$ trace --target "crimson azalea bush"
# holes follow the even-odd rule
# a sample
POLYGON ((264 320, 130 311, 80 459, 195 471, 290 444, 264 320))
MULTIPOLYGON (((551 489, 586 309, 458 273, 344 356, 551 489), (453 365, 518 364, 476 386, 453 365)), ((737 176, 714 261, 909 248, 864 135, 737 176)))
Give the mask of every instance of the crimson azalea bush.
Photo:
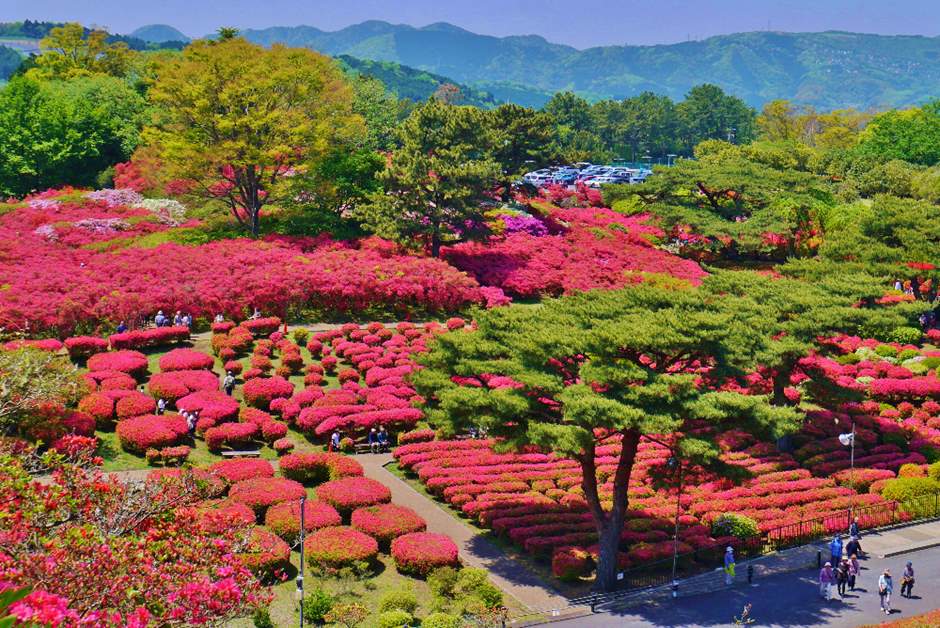
POLYGON ((284 478, 272 478, 258 477, 237 482, 230 487, 229 497, 236 502, 243 503, 254 511, 260 520, 262 520, 267 508, 278 503, 299 499, 307 493, 300 483, 284 478))
POLYGON ((156 408, 156 401, 151 397, 135 390, 127 391, 128 394, 124 395, 116 401, 115 408, 115 413, 118 420, 153 413, 156 408))
POLYGON ((87 414, 93 417, 98 427, 103 428, 109 427, 115 421, 115 400, 106 394, 102 393, 91 393, 80 400, 78 406, 78 410, 87 414))
POLYGON ((388 487, 373 479, 364 477, 348 477, 327 482, 317 487, 316 492, 319 499, 332 505, 342 514, 347 515, 357 508, 391 502, 391 493, 388 487))
POLYGON ((217 390, 197 391, 177 400, 175 406, 181 411, 185 409, 190 412, 199 411, 199 421, 197 425, 197 431, 203 432, 208 428, 224 422, 237 420, 239 412, 239 405, 236 400, 217 390))
POLYGON ((209 450, 216 453, 225 447, 236 449, 248 447, 257 439, 260 434, 259 425, 252 423, 239 423, 227 422, 205 429, 204 438, 209 450))
POLYGON ((388 548, 393 539, 404 534, 416 532, 423 532, 426 528, 426 522, 410 508, 393 504, 382 504, 374 506, 360 508, 353 511, 351 516, 350 523, 352 527, 375 538, 379 543, 381 547, 388 548))
POLYGON ((308 485, 319 484, 332 480, 363 475, 363 468, 355 459, 342 454, 331 452, 322 453, 318 452, 300 452, 286 455, 280 459, 279 466, 282 474, 286 477, 308 485))
POLYGON ((155 415, 145 415, 118 421, 116 428, 116 433, 122 447, 130 452, 142 455, 149 449, 158 449, 171 446, 176 444, 187 435, 188 429, 185 419, 178 415, 167 414, 159 416, 155 415))
POLYGON ((83 374, 83 378, 88 384, 90 389, 94 391, 117 390, 134 390, 137 385, 136 380, 128 374, 115 371, 94 371, 83 374))
POLYGON ((138 349, 152 347, 156 347, 188 341, 191 334, 189 328, 184 326, 173 326, 171 327, 161 327, 130 331, 109 336, 109 343, 113 349, 138 349))
POLYGON ((251 532, 247 546, 244 551, 237 555, 241 562, 253 573, 263 581, 273 581, 279 573, 290 566, 290 548, 284 540, 270 531, 262 527, 255 527, 251 532))
POLYGON ((148 463, 152 465, 160 464, 170 466, 178 466, 183 464, 187 459, 191 451, 191 447, 184 445, 167 447, 159 449, 148 449, 145 453, 145 457, 148 463))
POLYGON ((265 378, 256 378, 245 382, 243 389, 243 395, 246 403, 254 407, 261 409, 267 409, 273 399, 282 397, 288 398, 293 394, 294 388, 292 383, 280 376, 265 378))
POLYGON ((257 337, 266 337, 277 331, 281 324, 281 320, 277 317, 268 317, 244 321, 241 326, 257 337))
POLYGON ((159 366, 162 371, 201 370, 211 370, 214 364, 214 358, 208 354, 190 349, 184 348, 178 348, 170 351, 159 358, 159 366))
POLYGON ((400 573, 423 577, 427 576, 432 570, 442 567, 453 567, 458 565, 458 547, 448 536, 424 532, 416 532, 397 537, 391 543, 391 554, 400 573))
POLYGON ((307 563, 313 569, 323 569, 327 571, 334 571, 363 562, 370 562, 375 559, 378 553, 378 545, 376 539, 346 526, 326 527, 316 531, 306 537, 304 547, 307 563))
POLYGON ((107 351, 109 347, 109 343, 107 339, 91 336, 67 337, 64 343, 69 355, 72 360, 83 360, 95 354, 107 351))
POLYGON ((222 460, 214 463, 208 468, 209 472, 223 479, 230 484, 249 479, 260 478, 273 478, 275 473, 273 466, 266 460, 259 458, 255 459, 238 459, 222 460))
MULTIPOLYGON (((293 544, 299 536, 300 528, 300 506, 298 501, 291 501, 270 506, 265 515, 265 524, 269 529, 289 543, 293 544)), ((341 517, 335 508, 323 502, 307 499, 304 503, 304 527, 308 533, 322 528, 339 526, 343 523, 341 517)))
POLYGON ((219 382, 215 375, 207 370, 177 370, 153 374, 147 382, 148 391, 155 398, 161 398, 171 403, 175 403, 180 399, 192 393, 202 391, 218 391, 219 382))
POLYGON ((131 350, 120 350, 118 351, 94 354, 88 359, 87 366, 90 371, 113 371, 125 373, 139 380, 146 376, 149 368, 147 358, 143 353, 131 350))
POLYGON ((287 438, 282 438, 275 441, 272 446, 278 454, 278 455, 282 456, 287 454, 292 451, 295 447, 295 443, 291 440, 287 438))

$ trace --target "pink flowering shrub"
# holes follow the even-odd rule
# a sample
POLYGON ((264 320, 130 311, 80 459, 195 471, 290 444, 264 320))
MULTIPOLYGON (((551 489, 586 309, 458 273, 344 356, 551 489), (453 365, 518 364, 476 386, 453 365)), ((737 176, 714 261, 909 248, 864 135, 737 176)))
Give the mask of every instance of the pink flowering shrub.
POLYGON ((370 478, 360 477, 348 477, 327 482, 317 487, 316 494, 319 499, 334 506, 340 513, 347 514, 358 508, 391 502, 391 492, 386 486, 370 478))
POLYGON ((220 452, 223 448, 242 449, 250 447, 260 434, 260 429, 258 425, 253 423, 237 423, 227 422, 206 429, 204 436, 208 449, 213 452, 220 452))
POLYGON ((172 350, 160 357, 159 364, 161 371, 202 370, 211 370, 214 364, 214 358, 207 354, 190 349, 182 348, 172 350))
POLYGON ((137 351, 127 350, 119 350, 114 352, 100 353, 91 356, 87 362, 87 366, 90 371, 113 371, 125 373, 139 380, 147 375, 149 368, 147 358, 144 354, 137 351))
POLYGON ((299 499, 307 493, 301 484, 285 478, 276 478, 258 477, 240 481, 233 484, 229 491, 230 498, 251 508, 261 521, 268 507, 275 504, 299 499))
POLYGON ((244 480, 258 478, 270 478, 274 477, 274 469, 269 461, 260 459, 236 459, 222 460, 214 463, 208 468, 209 472, 225 480, 227 483, 232 484, 244 480))
POLYGON ((153 398, 135 390, 132 390, 117 400, 115 406, 115 413, 118 420, 154 413, 156 407, 156 403, 153 398))
POLYGON ((170 403, 175 403, 182 398, 199 391, 217 391, 219 386, 218 378, 210 371, 204 370, 174 370, 169 372, 157 373, 151 376, 147 384, 148 391, 156 399, 163 399, 170 403))
POLYGON ((284 540, 267 529, 260 527, 255 527, 252 531, 246 549, 238 557, 244 565, 262 581, 272 581, 278 573, 290 566, 290 548, 284 540))
POLYGON ((355 459, 342 454, 331 452, 324 453, 314 452, 304 452, 291 454, 281 457, 279 464, 281 473, 286 477, 308 485, 313 485, 342 478, 362 476, 364 472, 362 467, 355 459))
MULTIPOLYGON (((271 506, 267 511, 265 517, 265 525, 273 532, 289 543, 294 544, 299 536, 300 528, 300 504, 296 501, 290 501, 271 506)), ((307 533, 324 528, 342 525, 342 520, 338 512, 331 506, 323 502, 307 499, 304 503, 304 526, 307 533)))
POLYGON ((391 554, 396 564, 397 569, 402 573, 422 577, 426 576, 435 569, 442 567, 453 567, 458 565, 458 547, 448 536, 424 532, 416 532, 396 537, 391 543, 391 554))
POLYGON ((245 382, 243 389, 243 395, 247 404, 262 409, 267 409, 272 401, 276 398, 282 397, 287 398, 293 394, 294 388, 293 384, 282 377, 276 376, 268 378, 256 378, 245 382))
POLYGON ((75 361, 86 359, 92 355, 107 351, 109 347, 109 343, 107 339, 91 336, 78 336, 67 338, 64 343, 70 358, 75 361))
POLYGON ((304 546, 307 561, 309 566, 314 569, 322 569, 328 572, 335 571, 362 562, 370 562, 375 559, 378 553, 378 545, 376 540, 369 536, 348 527, 336 526, 318 530, 307 536, 304 546))
POLYGON ((149 449, 159 449, 177 444, 188 432, 186 421, 179 415, 144 415, 119 421, 116 427, 116 433, 123 448, 130 452, 142 455, 149 449))
POLYGON ((188 340, 190 336, 190 328, 183 326, 176 326, 172 327, 161 327, 130 331, 110 336, 109 341, 112 348, 117 350, 126 349, 138 349, 152 347, 156 347, 183 342, 188 340))
POLYGON ((279 456, 283 456, 290 453, 295 447, 295 443, 288 438, 282 438, 275 441, 272 446, 279 456))
POLYGON ((399 536, 414 532, 423 532, 426 528, 426 522, 419 515, 409 508, 393 504, 381 504, 375 506, 365 507, 357 509, 352 512, 350 522, 352 527, 375 538, 379 543, 380 547, 388 548, 392 540, 399 536))
POLYGON ((184 445, 170 447, 166 447, 159 449, 148 449, 145 453, 145 457, 148 463, 152 465, 162 464, 168 466, 180 466, 186 461, 191 451, 191 447, 184 445))

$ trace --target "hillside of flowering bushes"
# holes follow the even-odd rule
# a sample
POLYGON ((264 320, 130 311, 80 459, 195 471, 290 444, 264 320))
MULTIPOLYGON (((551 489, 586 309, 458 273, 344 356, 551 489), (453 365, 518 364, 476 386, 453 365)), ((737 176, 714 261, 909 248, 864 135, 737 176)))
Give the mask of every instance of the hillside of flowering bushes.
POLYGON ((376 238, 336 241, 325 235, 314 237, 270 236, 260 241, 238 238, 187 246, 173 241, 173 234, 200 230, 201 222, 187 218, 183 207, 175 200, 145 199, 131 190, 78 191, 67 189, 46 192, 3 206, 0 221, 0 327, 61 336, 150 319, 158 310, 187 312, 205 322, 220 314, 240 321, 256 308, 282 317, 306 309, 348 315, 374 309, 399 317, 461 310, 473 304, 495 306, 510 302, 504 293, 527 297, 565 293, 581 289, 618 287, 640 280, 644 273, 666 273, 694 283, 704 272, 694 263, 655 248, 647 238, 660 234, 641 217, 628 218, 599 207, 560 209, 539 201, 543 216, 526 218, 539 229, 507 231, 484 243, 461 245, 447 252, 447 262, 403 252, 397 245, 376 238))

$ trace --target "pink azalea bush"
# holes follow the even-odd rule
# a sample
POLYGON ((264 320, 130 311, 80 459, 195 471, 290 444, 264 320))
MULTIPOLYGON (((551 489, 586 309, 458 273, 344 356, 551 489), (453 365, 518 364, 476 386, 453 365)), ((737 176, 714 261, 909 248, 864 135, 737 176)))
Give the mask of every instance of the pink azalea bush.
POLYGON ((391 553, 397 568, 401 573, 425 577, 433 570, 442 567, 455 567, 458 563, 458 549, 455 543, 446 535, 423 532, 416 532, 403 535, 396 538, 391 542, 391 553))

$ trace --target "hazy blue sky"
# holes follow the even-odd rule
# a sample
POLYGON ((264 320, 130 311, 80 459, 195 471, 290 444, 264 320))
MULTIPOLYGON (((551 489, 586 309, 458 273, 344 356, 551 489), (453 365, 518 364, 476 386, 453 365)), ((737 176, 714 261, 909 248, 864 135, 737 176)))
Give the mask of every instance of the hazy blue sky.
POLYGON ((596 45, 670 43, 725 33, 766 29, 792 31, 844 30, 890 34, 919 34, 933 36, 940 34, 940 0, 224 0, 0 0, 0 21, 23 19, 74 20, 107 27, 114 32, 125 33, 147 23, 169 23, 191 36, 203 35, 223 25, 241 28, 307 24, 330 31, 371 18, 420 26, 439 21, 447 21, 475 32, 494 35, 539 34, 553 41, 582 48, 596 45))

